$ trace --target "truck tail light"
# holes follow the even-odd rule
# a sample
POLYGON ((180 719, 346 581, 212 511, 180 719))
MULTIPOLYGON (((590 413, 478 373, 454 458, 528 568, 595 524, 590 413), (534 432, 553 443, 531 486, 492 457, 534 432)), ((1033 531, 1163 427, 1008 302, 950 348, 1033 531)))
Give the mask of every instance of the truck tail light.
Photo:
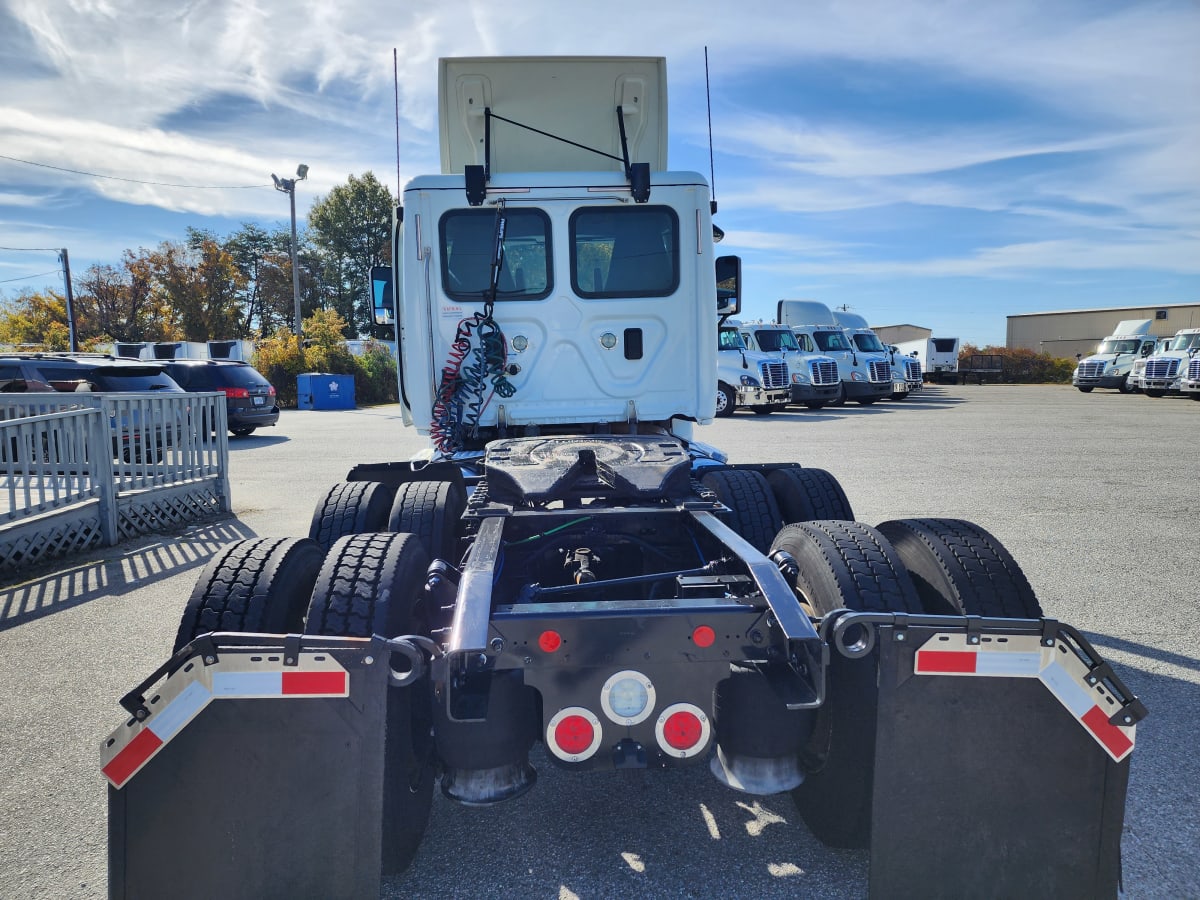
POLYGON ((706 749, 711 735, 711 724, 707 715, 698 707, 689 703, 676 703, 663 710, 656 723, 656 735, 660 748, 671 757, 684 758, 694 756, 706 749))
POLYGON ((560 759, 569 762, 582 762, 594 755, 600 746, 602 738, 602 729, 600 721, 594 713, 582 707, 568 707, 561 710, 552 717, 546 729, 546 743, 551 752, 560 759))

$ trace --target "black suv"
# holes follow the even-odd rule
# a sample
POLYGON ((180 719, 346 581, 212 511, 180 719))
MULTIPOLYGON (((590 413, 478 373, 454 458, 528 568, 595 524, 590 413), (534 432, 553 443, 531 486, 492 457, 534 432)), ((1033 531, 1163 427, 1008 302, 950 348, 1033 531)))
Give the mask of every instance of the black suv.
POLYGON ((256 428, 277 425, 280 413, 276 401, 276 390, 257 370, 245 362, 229 360, 176 360, 160 362, 167 374, 189 392, 221 391, 226 395, 228 426, 234 436, 250 435, 256 428))
MULTIPOLYGON (((162 365, 98 354, 10 353, 0 355, 0 393, 65 393, 82 392, 109 393, 154 392, 181 394, 183 390, 163 369, 162 365)), ((148 429, 141 426, 141 412, 135 407, 120 411, 112 416, 114 458, 138 462, 160 458, 164 447, 171 446, 183 426, 182 418, 174 427, 147 423, 148 429)))

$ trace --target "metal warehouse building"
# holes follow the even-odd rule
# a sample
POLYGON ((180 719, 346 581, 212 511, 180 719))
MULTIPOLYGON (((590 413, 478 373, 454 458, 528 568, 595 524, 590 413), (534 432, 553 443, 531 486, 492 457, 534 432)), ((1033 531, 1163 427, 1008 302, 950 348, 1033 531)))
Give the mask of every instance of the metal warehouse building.
POLYGON ((1171 336, 1181 329, 1200 327, 1200 303, 1134 306, 1099 309, 1073 310, 1012 315, 1007 317, 1006 347, 1010 349, 1027 349, 1073 360, 1077 354, 1090 355, 1102 339, 1111 334, 1119 321, 1152 319, 1151 334, 1158 336, 1171 336))

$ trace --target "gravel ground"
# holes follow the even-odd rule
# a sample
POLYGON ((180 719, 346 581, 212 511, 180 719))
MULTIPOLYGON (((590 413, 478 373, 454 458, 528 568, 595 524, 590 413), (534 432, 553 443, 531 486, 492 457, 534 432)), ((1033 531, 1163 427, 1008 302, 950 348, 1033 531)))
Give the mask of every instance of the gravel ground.
MULTIPOLYGON (((742 413, 699 430, 698 438, 725 449, 736 462, 792 460, 836 474, 863 522, 928 515, 973 519, 998 537, 1019 560, 1049 614, 1081 628, 1152 711, 1137 733, 1123 843, 1125 896, 1140 898, 1200 897, 1200 728, 1194 715, 1200 696, 1195 490, 1200 403, 1102 392, 1084 395, 1066 386, 935 386, 908 401, 758 417, 742 413)), ((248 536, 306 535, 315 499, 356 462, 406 458, 424 442, 401 424, 395 406, 343 412, 285 412, 278 427, 230 443, 235 517, 67 561, 0 588, 0 679, 11 688, 0 696, 0 750, 6 766, 0 789, 0 898, 90 898, 106 896, 106 801, 96 753, 101 739, 123 719, 116 699, 164 660, 199 568, 222 544, 248 536)), ((557 770, 538 755, 539 784, 529 795, 492 809, 466 809, 437 797, 429 830, 413 868, 384 884, 385 897, 844 897, 866 896, 867 854, 825 849, 810 836, 785 798, 747 798, 719 786, 704 769, 586 776, 557 770)))

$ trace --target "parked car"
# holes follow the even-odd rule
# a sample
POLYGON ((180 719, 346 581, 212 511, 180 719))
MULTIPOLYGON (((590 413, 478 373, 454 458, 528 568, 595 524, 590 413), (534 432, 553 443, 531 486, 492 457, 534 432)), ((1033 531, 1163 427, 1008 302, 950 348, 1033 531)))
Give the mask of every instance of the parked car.
MULTIPOLYGON (((103 354, 8 353, 0 355, 0 393, 68 393, 83 392, 108 394, 145 393, 183 393, 183 389, 163 369, 162 365, 114 357, 103 354)), ((184 412, 176 412, 182 418, 173 426, 149 422, 143 428, 142 413, 135 407, 125 409, 123 405, 120 412, 112 415, 113 447, 114 458, 132 462, 154 458, 173 443, 183 425, 184 412)))
POLYGON ((277 425, 280 413, 276 400, 276 391, 266 378, 250 365, 242 361, 185 359, 162 362, 166 372, 186 390, 192 392, 220 391, 226 395, 228 425, 229 431, 236 436, 250 435, 256 428, 277 425))

